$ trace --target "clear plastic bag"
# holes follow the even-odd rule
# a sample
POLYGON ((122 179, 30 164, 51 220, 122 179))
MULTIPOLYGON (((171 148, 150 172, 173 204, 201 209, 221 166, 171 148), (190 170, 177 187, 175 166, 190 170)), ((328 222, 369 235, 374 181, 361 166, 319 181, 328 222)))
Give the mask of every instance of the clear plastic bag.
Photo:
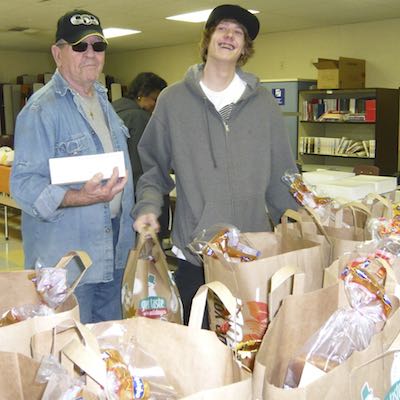
POLYGON ((43 395, 43 399, 74 400, 82 399, 81 395, 84 386, 84 382, 82 379, 72 378, 54 356, 50 355, 43 358, 36 376, 36 381, 39 383, 47 383, 46 389, 43 395))
POLYGON ((198 236, 193 240, 189 247, 192 251, 198 254, 213 256, 215 249, 221 252, 226 260, 230 262, 243 262, 252 261, 258 258, 261 254, 245 237, 241 236, 239 229, 232 225, 226 224, 215 224, 209 228, 202 230, 198 236))
POLYGON ((132 400, 136 399, 157 400, 175 400, 179 397, 176 391, 168 381, 163 369, 157 364, 156 360, 141 347, 134 338, 128 338, 127 332, 123 325, 115 323, 110 328, 103 332, 97 337, 103 358, 107 365, 107 375, 109 384, 106 389, 107 397, 111 400, 132 400))
POLYGON ((66 269, 60 268, 47 268, 42 266, 40 262, 37 262, 35 268, 35 279, 36 289, 44 303, 50 307, 55 309, 61 305, 66 299, 68 295, 67 274, 66 269))
POLYGON ((308 207, 314 210, 323 222, 331 217, 331 207, 333 204, 333 199, 326 197, 321 197, 317 195, 314 191, 305 184, 302 178, 301 174, 291 171, 286 171, 283 177, 282 176, 282 181, 288 185, 290 192, 299 204, 304 207, 308 207))
POLYGON ((350 307, 338 309, 328 320, 305 344, 299 352, 289 363, 284 385, 285 388, 294 388, 298 386, 302 377, 303 369, 306 362, 323 371, 328 372, 345 361, 355 351, 361 351, 368 346, 374 334, 379 332, 391 310, 391 304, 384 292, 383 286, 386 278, 386 271, 379 262, 377 258, 353 260, 342 272, 346 293, 350 307))
POLYGON ((4 313, 0 319, 0 327, 10 325, 37 316, 45 316, 52 315, 55 313, 53 309, 49 308, 46 304, 26 304, 18 307, 14 307, 4 313))

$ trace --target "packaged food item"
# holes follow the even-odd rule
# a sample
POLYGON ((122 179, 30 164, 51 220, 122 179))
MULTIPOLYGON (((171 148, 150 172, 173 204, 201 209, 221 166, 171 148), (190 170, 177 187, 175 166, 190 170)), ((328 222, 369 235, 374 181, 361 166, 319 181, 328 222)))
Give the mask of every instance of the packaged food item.
POLYGON ((301 206, 308 207, 315 210, 319 215, 322 219, 330 213, 329 207, 332 205, 333 201, 330 197, 321 197, 315 194, 315 192, 308 187, 304 182, 300 174, 295 172, 287 171, 282 179, 289 187, 290 192, 296 200, 301 206))
POLYGON ((110 348, 102 350, 102 356, 106 363, 108 387, 107 391, 111 400, 129 400, 140 399, 147 400, 149 399, 150 391, 149 384, 144 380, 138 377, 133 377, 130 372, 128 367, 119 351, 115 349, 110 348))
POLYGON ((260 347, 262 340, 249 340, 247 341, 238 343, 234 351, 237 359, 242 367, 251 372, 253 371, 254 364, 256 355, 260 347))
POLYGON ((106 363, 107 375, 107 386, 106 390, 107 398, 111 400, 134 400, 138 399, 151 400, 175 400, 179 397, 174 387, 170 385, 164 371, 157 363, 153 356, 147 353, 134 338, 127 334, 126 328, 123 325, 116 322, 112 326, 96 335, 103 359, 106 363))
MULTIPOLYGON (((339 308, 327 321, 306 343, 298 353, 289 363, 284 385, 285 388, 296 388, 305 381, 310 382, 310 377, 304 378, 305 371, 311 371, 305 368, 310 365, 323 373, 328 372, 345 361, 355 350, 360 351, 365 349, 369 344, 374 334, 381 330, 392 308, 391 303, 384 290, 386 271, 378 252, 369 257, 360 257, 353 260, 344 268, 341 276, 344 282, 345 291, 349 302, 349 307, 339 308)), ((318 377, 320 373, 313 371, 314 377, 318 377)))
POLYGON ((0 321, 0 327, 9 325, 37 316, 45 316, 52 315, 56 312, 53 309, 44 304, 27 304, 18 307, 14 307, 7 311, 1 316, 0 321))
POLYGON ((192 251, 198 254, 207 255, 216 257, 215 250, 219 251, 228 261, 246 262, 256 260, 261 255, 260 251, 254 248, 245 237, 240 235, 239 229, 231 225, 216 224, 202 231, 194 240, 189 247, 190 247, 192 251))

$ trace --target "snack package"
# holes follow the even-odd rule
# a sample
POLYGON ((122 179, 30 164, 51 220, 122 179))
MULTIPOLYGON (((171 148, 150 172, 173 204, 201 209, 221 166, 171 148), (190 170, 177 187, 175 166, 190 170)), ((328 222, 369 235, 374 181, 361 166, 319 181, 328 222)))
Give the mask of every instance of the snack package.
POLYGON ((14 307, 4 313, 0 319, 0 327, 9 325, 37 316, 45 316, 52 315, 55 313, 53 309, 44 304, 28 304, 17 307, 14 307))
MULTIPOLYGON (((391 310, 392 306, 383 289, 387 271, 379 261, 379 257, 359 258, 349 263, 341 273, 350 307, 338 309, 318 331, 310 338, 299 352, 289 363, 284 385, 285 388, 295 388, 311 381, 310 377, 305 377, 304 372, 308 366, 314 367, 323 372, 328 372, 345 361, 355 351, 361 351, 368 346, 374 334, 381 330, 385 321, 391 310)), ((318 377, 319 373, 313 372, 314 376, 318 377)))
POLYGON ((44 303, 50 307, 55 309, 63 303, 68 295, 67 274, 67 270, 63 268, 48 268, 44 267, 37 261, 35 268, 35 276, 34 281, 36 285, 36 289, 44 303))
POLYGON ((316 211, 322 221, 329 217, 330 211, 330 207, 332 206, 333 200, 328 197, 321 197, 315 194, 315 192, 308 187, 304 182, 300 173, 287 171, 283 177, 282 176, 282 181, 286 183, 289 187, 290 192, 299 204, 304 207, 306 206, 316 211))
POLYGON ((216 224, 202 231, 189 246, 191 250, 197 254, 207 255, 216 257, 213 248, 219 250, 228 262, 243 262, 252 261, 258 258, 261 253, 250 244, 244 237, 240 237, 240 231, 234 226, 226 224, 216 224))
POLYGON ((103 360, 106 362, 107 374, 107 386, 105 390, 108 399, 113 400, 133 400, 137 399, 152 400, 174 400, 179 398, 174 388, 170 385, 162 368, 158 366, 156 360, 149 354, 133 339, 125 337, 126 329, 120 324, 116 323, 97 337, 103 360))

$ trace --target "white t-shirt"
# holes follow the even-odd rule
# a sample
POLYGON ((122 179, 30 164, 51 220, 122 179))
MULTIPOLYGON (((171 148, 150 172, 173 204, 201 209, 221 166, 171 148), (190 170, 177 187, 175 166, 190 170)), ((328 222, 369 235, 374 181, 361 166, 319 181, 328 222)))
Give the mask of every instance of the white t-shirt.
POLYGON ((234 77, 230 84, 222 91, 214 91, 210 89, 200 80, 200 85, 203 91, 207 97, 214 105, 217 111, 221 110, 225 106, 232 103, 236 103, 242 95, 246 87, 246 82, 241 79, 236 72, 234 77))

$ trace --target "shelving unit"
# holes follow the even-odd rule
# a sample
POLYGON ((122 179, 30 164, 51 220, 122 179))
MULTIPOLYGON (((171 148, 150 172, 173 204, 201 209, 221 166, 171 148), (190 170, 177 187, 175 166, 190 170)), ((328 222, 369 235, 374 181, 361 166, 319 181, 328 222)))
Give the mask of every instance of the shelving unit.
MULTIPOLYGON (((374 89, 356 89, 308 90, 299 92, 299 110, 300 116, 298 130, 298 159, 304 170, 314 170, 321 167, 339 170, 352 170, 356 164, 369 164, 379 166, 381 175, 393 175, 398 172, 399 132, 399 89, 394 89, 372 88, 374 89), (319 119, 324 112, 334 111, 330 117, 346 118, 350 115, 354 118, 362 119, 365 114, 365 100, 371 100, 376 109, 373 119, 369 114, 367 121, 352 120, 329 121, 319 119), (347 154, 342 151, 352 150, 347 154), (346 146, 354 145, 352 149, 346 146), (351 152, 356 148, 358 152, 351 152)), ((367 102, 369 107, 372 102, 367 102)))

